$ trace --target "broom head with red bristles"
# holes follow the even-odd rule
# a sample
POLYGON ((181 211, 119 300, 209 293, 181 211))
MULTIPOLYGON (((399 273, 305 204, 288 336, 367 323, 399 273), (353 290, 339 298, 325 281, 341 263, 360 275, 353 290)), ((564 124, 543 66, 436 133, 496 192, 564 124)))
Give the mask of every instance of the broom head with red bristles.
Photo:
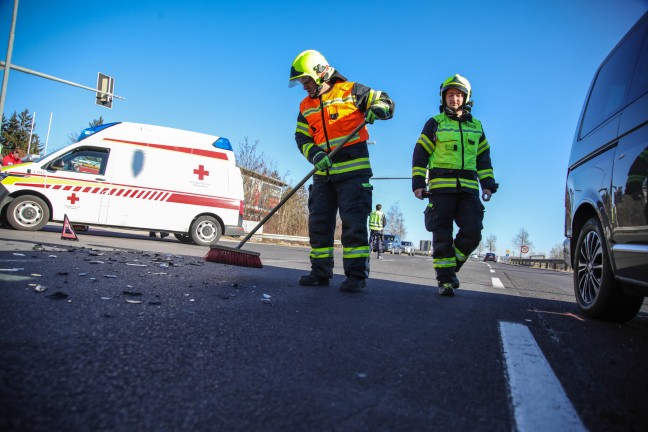
POLYGON ((205 257, 205 261, 210 262, 225 264, 243 267, 259 268, 263 268, 260 257, 260 253, 256 252, 223 246, 215 245, 210 246, 210 250, 205 257))

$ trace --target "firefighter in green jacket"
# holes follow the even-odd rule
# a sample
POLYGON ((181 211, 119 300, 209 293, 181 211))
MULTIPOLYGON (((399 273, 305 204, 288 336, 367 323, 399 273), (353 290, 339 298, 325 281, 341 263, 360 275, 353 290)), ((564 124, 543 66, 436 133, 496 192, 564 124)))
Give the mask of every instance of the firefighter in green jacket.
POLYGON ((484 209, 479 197, 480 186, 483 200, 488 202, 499 186, 495 181, 490 156, 490 147, 485 135, 481 122, 472 116, 471 86, 467 79, 457 74, 442 83, 440 89, 441 102, 440 113, 427 121, 414 148, 412 163, 412 190, 417 198, 429 197, 429 203, 425 211, 425 228, 433 233, 433 261, 440 294, 444 296, 452 296, 460 284, 456 274, 480 242, 484 209), (459 229, 453 239, 453 229, 455 222, 459 229))
POLYGON ((371 212, 369 217, 370 245, 376 250, 377 254, 377 259, 383 259, 380 255, 381 251, 381 244, 383 240, 383 231, 386 224, 386 218, 384 214, 381 210, 383 205, 377 204, 374 211, 371 212))

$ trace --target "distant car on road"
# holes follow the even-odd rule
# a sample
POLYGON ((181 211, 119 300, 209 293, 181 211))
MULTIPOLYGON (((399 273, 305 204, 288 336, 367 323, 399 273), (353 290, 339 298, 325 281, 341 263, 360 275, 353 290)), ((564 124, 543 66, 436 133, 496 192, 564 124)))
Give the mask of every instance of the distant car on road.
POLYGON ((497 262, 497 256, 493 253, 486 253, 484 257, 484 261, 490 261, 497 262))
POLYGON ((412 257, 415 253, 415 248, 412 242, 408 241, 402 241, 401 244, 402 248, 402 252, 412 257))
POLYGON ((400 254, 402 251, 401 241, 399 235, 385 234, 382 244, 384 252, 389 252, 393 254, 400 254))

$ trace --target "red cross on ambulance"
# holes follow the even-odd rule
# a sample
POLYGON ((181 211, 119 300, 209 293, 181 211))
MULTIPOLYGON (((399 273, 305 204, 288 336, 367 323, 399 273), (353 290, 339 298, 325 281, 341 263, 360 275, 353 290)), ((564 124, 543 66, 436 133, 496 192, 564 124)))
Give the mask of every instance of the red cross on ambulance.
POLYGON ((204 169, 204 165, 199 165, 198 169, 194 169, 193 172, 194 174, 198 175, 199 180, 201 180, 202 181, 204 177, 209 176, 209 171, 208 171, 204 169))

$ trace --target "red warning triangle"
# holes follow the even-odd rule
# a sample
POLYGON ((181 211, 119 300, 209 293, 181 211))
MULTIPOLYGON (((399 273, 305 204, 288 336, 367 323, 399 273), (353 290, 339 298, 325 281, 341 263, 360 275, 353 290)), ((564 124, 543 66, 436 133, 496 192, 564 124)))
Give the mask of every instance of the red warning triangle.
POLYGON ((64 216, 64 220, 62 233, 61 238, 64 239, 73 240, 77 240, 78 242, 78 238, 66 214, 64 216))

